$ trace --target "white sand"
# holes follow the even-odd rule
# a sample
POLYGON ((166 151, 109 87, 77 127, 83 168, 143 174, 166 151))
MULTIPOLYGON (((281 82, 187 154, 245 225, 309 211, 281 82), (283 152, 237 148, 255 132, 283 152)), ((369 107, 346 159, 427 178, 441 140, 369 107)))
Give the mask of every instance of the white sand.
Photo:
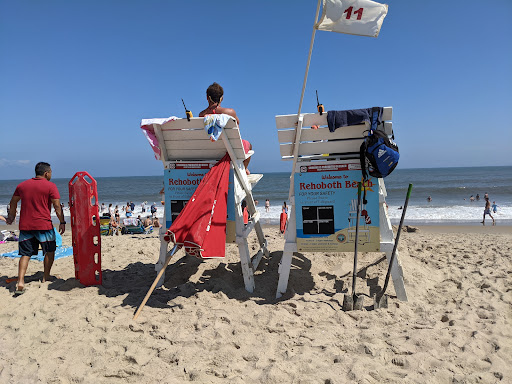
MULTIPOLYGON (((155 276, 154 263, 158 256, 159 242, 155 235, 102 237, 103 287, 84 287, 75 280, 72 257, 57 260, 52 271, 63 278, 51 283, 41 283, 42 263, 31 261, 29 266, 27 292, 18 298, 13 298, 14 283, 6 284, 5 278, 17 276, 17 260, 0 258, 0 383, 178 383, 192 381, 200 383, 501 383, 512 382, 512 231, 456 228, 447 232, 425 228, 415 233, 403 233, 399 247, 410 302, 400 302, 392 296, 388 310, 341 311, 343 296, 351 282, 352 254, 306 254, 295 257, 287 294, 280 300, 274 300, 283 239, 275 228, 265 228, 272 257, 257 270, 255 294, 245 292, 236 246, 229 244, 226 259, 201 262, 180 253, 167 270, 165 286, 154 293, 136 323, 131 320, 155 276)), ((382 260, 383 253, 361 254, 358 293, 370 294, 383 283, 386 265, 382 260)), ((16 249, 17 243, 0 244, 0 253, 16 249)), ((63 236, 64 245, 70 245, 71 237, 69 233, 63 236)))

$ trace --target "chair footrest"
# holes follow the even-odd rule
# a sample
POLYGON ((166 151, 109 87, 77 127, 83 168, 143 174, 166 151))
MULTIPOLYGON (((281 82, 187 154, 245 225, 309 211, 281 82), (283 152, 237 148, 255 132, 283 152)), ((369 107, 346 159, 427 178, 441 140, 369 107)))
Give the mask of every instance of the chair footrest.
POLYGON ((252 186, 256 185, 263 176, 263 174, 254 174, 250 173, 252 174, 247 175, 248 180, 251 185, 252 186))

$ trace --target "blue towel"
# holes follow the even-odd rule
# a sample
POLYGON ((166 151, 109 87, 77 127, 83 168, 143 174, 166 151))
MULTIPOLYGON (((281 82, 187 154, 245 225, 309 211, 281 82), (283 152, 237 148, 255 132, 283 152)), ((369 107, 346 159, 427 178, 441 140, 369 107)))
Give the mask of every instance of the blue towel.
MULTIPOLYGON (((57 247, 56 251, 55 252, 55 260, 73 255, 73 248, 71 247, 57 247)), ((18 252, 18 250, 6 253, 0 255, 2 257, 16 258, 20 258, 21 257, 18 252)), ((31 260, 43 261, 44 259, 44 255, 43 255, 41 250, 40 250, 37 255, 35 255, 31 256, 31 260)))
MULTIPOLYGON (((340 111, 328 111, 327 115, 327 119, 328 125, 330 132, 334 132, 337 128, 341 127, 361 124, 366 122, 371 123, 371 107, 366 109, 359 109, 340 111)), ((382 108, 380 108, 378 119, 378 124, 381 124, 382 108)))

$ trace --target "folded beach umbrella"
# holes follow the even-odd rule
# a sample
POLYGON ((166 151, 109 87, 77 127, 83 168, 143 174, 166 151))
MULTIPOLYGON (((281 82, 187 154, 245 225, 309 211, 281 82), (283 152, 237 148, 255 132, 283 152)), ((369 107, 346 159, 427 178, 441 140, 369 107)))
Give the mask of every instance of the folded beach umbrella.
POLYGON ((230 158, 227 153, 203 178, 193 195, 168 230, 165 240, 171 241, 176 245, 183 246, 188 254, 202 258, 225 257, 225 252, 227 209, 227 200, 230 164, 230 158))

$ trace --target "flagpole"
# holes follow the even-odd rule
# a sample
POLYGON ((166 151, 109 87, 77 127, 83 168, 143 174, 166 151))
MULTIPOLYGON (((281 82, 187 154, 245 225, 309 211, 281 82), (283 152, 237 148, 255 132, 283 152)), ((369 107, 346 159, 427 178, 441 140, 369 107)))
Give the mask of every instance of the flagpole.
MULTIPOLYGON (((314 22, 308 57, 301 95, 299 105, 297 116, 297 125, 299 121, 303 100, 307 81, 310 64, 316 31, 316 25, 318 18, 320 6, 322 0, 318 0, 317 8, 315 17, 314 22)), ((289 199, 290 203, 294 204, 295 203, 290 201, 292 196, 294 196, 294 176, 298 155, 298 151, 301 133, 302 125, 301 123, 300 126, 298 124, 296 131, 293 149, 293 162, 291 175, 290 182, 289 195, 289 199)))
POLYGON ((319 13, 320 8, 321 0, 318 0, 317 8, 315 17, 314 22, 312 35, 310 45, 309 52, 306 69, 303 84, 302 91, 300 99, 298 111, 297 115, 299 116, 301 112, 301 109, 306 86, 307 80, 310 64, 314 42, 316 31, 315 25, 316 25, 319 13))

